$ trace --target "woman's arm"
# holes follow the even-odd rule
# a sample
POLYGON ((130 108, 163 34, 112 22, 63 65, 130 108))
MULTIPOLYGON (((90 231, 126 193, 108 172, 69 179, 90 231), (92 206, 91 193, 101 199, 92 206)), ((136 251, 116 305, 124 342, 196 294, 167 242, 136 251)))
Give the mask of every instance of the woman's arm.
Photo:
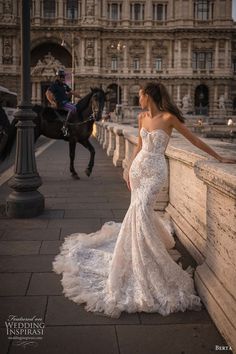
POLYGON ((138 116, 138 129, 139 127, 138 134, 138 143, 136 147, 135 146, 134 154, 131 161, 131 163, 141 149, 142 147, 142 141, 140 133, 140 131, 142 127, 142 117, 143 113, 140 113, 138 116))
POLYGON ((231 159, 225 158, 216 153, 210 146, 205 143, 189 130, 184 123, 183 123, 176 117, 172 115, 171 114, 170 122, 172 126, 194 145, 203 151, 207 153, 215 158, 220 162, 227 163, 236 163, 236 159, 231 159))

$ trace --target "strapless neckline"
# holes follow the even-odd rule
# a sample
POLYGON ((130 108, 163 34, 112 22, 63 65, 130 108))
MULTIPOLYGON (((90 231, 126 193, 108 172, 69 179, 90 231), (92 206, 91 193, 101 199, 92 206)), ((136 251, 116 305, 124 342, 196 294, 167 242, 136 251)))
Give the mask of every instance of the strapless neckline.
POLYGON ((154 129, 150 131, 149 132, 146 128, 142 127, 141 130, 143 129, 145 131, 149 134, 151 134, 158 131, 163 132, 170 138, 171 136, 164 130, 160 128, 154 129))

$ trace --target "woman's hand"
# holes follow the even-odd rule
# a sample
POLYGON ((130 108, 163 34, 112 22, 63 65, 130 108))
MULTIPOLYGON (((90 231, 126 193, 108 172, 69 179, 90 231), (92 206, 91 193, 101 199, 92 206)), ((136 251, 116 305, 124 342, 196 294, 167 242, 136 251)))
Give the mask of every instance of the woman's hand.
POLYGON ((221 157, 220 156, 219 162, 224 163, 229 163, 236 164, 236 159, 232 159, 221 157))

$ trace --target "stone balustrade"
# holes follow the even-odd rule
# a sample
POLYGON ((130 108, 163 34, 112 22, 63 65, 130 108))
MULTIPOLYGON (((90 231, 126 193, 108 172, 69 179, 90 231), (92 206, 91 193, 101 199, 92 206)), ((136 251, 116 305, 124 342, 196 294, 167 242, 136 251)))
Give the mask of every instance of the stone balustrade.
MULTIPOLYGON (((221 164, 216 160, 191 144, 174 130, 165 153, 169 170, 169 180, 162 190, 158 197, 155 209, 166 211, 172 219, 176 235, 196 261, 198 265, 194 274, 196 287, 199 294, 214 322, 228 343, 236 351, 236 221, 236 171, 235 164, 221 164)), ((109 156, 113 156, 113 162, 115 166, 121 166, 123 170, 123 177, 126 178, 138 138, 138 129, 129 126, 118 124, 97 122, 94 131, 94 135, 106 151, 109 156)), ((201 138, 215 150, 226 157, 236 157, 235 146, 229 143, 201 138)))

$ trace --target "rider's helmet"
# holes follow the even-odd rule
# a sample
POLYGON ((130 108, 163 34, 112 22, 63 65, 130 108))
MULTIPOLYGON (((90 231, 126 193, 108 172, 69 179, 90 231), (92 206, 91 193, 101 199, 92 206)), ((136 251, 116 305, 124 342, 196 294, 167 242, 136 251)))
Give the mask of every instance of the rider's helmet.
POLYGON ((64 69, 58 69, 56 72, 56 76, 59 77, 65 77, 65 73, 64 69))

